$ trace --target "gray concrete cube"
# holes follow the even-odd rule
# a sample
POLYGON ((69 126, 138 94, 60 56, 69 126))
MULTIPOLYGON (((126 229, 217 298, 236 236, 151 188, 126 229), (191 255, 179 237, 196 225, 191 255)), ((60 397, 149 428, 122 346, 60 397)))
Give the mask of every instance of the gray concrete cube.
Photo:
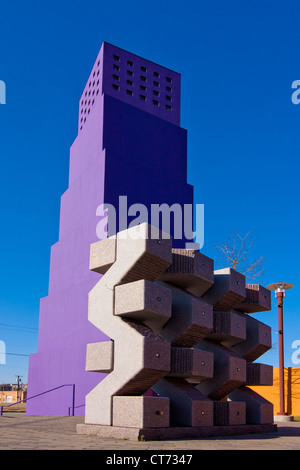
POLYGON ((97 272, 104 275, 116 260, 116 236, 113 236, 106 239, 99 241, 95 243, 90 246, 90 263, 89 270, 97 272))
POLYGON ((171 363, 171 352, 170 343, 161 339, 161 338, 142 325, 126 320, 126 322, 143 335, 140 339, 140 348, 139 358, 136 356, 137 350, 135 345, 128 344, 126 351, 126 355, 123 361, 126 367, 126 358, 136 362, 136 372, 123 386, 116 391, 115 395, 141 395, 145 393, 162 377, 170 371, 171 363))
POLYGON ((238 272, 230 268, 227 268, 214 271, 214 284, 203 296, 203 300, 211 304, 213 304, 214 310, 225 311, 229 311, 242 302, 246 295, 245 276, 238 272))
POLYGON ((213 426, 213 402, 201 393, 192 385, 187 382, 183 379, 171 378, 163 378, 152 388, 162 397, 168 397, 170 401, 170 426, 213 426))
POLYGON ((245 340, 246 338, 246 319, 241 316, 236 314, 232 312, 226 312, 214 311, 213 331, 208 334, 206 338, 215 341, 219 342, 223 344, 227 347, 231 347, 233 345, 245 340))
POLYGON ((273 385, 273 366, 269 365, 257 363, 247 363, 247 379, 246 384, 249 385, 256 386, 260 385, 265 386, 269 386, 273 385))
POLYGON ((246 403, 246 420, 247 424, 268 424, 273 423, 273 404, 269 402, 257 393, 251 389, 247 387, 242 387, 235 390, 228 395, 229 399, 235 401, 242 401, 246 403))
POLYGON ((107 342, 91 343, 87 345, 86 358, 86 371, 99 372, 108 373, 113 370, 113 363, 114 343, 112 340, 107 342))
POLYGON ((213 324, 213 311, 212 306, 195 297, 188 294, 174 287, 170 287, 172 291, 172 314, 170 319, 160 331, 160 334, 166 339, 171 342, 173 346, 187 347, 191 347, 208 334, 212 330, 213 324))
POLYGON ((151 238, 151 226, 147 224, 142 224, 137 226, 132 227, 117 234, 117 259, 122 258, 123 262, 130 265, 130 260, 132 260, 132 267, 126 271, 118 284, 132 282, 140 279, 144 279, 153 282, 168 268, 172 261, 172 239, 162 231, 158 231, 158 239, 151 238), (139 259, 136 257, 140 253, 139 259))
POLYGON ((232 350, 243 357, 248 361, 253 362, 272 347, 272 341, 271 328, 258 320, 246 314, 246 340, 242 342, 232 346, 232 350))
POLYGON ((143 280, 133 282, 121 285, 115 287, 115 309, 114 314, 140 321, 155 331, 161 329, 171 316, 172 302, 172 297, 171 290, 166 287, 143 280))
POLYGON ((202 378, 209 378, 213 377, 213 368, 214 360, 213 353, 192 348, 181 348, 171 347, 171 371, 167 376, 183 378, 192 382, 196 382, 202 378))
POLYGON ((246 296, 244 300, 239 304, 235 306, 235 309, 239 310, 246 313, 254 313, 263 311, 267 311, 271 310, 271 291, 264 287, 258 284, 246 284, 246 296))
POLYGON ((244 402, 222 401, 214 401, 214 426, 231 426, 242 425, 246 424, 246 405, 244 402))
POLYGON ((160 277, 160 279, 173 285, 177 286, 198 297, 201 297, 211 286, 213 284, 214 278, 213 270, 214 264, 212 259, 195 250, 181 249, 172 249, 172 263, 160 277))
POLYGON ((113 426, 140 428, 146 428, 169 427, 169 402, 168 398, 137 396, 115 396, 113 399, 113 426))
POLYGON ((202 340, 194 347, 214 353, 214 374, 213 378, 201 381, 199 385, 195 386, 199 390, 213 400, 220 400, 228 395, 234 389, 246 383, 246 361, 242 358, 221 345, 206 340, 202 340))

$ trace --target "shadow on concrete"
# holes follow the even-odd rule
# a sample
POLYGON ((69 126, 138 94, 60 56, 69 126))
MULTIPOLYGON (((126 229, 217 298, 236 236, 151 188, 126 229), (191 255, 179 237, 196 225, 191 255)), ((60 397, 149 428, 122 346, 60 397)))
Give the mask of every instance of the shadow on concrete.
MULTIPOLYGON (((298 426, 282 426, 278 427, 278 431, 277 433, 281 436, 300 436, 300 422, 298 426)), ((300 444, 299 442, 299 446, 300 448, 300 444)))
MULTIPOLYGON (((279 438, 284 436, 289 437, 300 437, 300 422, 298 422, 293 425, 283 425, 277 424, 277 431, 273 432, 263 433, 253 433, 245 434, 230 436, 225 436, 207 437, 206 440, 259 440, 279 438)), ((299 443, 299 449, 300 447, 300 441, 299 443)))

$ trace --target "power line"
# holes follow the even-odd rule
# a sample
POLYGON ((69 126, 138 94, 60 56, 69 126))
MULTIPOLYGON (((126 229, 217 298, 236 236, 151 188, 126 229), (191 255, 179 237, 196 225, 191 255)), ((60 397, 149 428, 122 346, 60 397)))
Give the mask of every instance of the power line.
POLYGON ((4 326, 8 327, 17 328, 25 329, 29 330, 38 331, 38 328, 23 326, 19 325, 15 325, 3 323, 0 323, 0 326, 4 326))
POLYGON ((29 357, 29 354, 25 354, 13 353, 9 353, 7 352, 2 354, 9 355, 20 356, 29 357))

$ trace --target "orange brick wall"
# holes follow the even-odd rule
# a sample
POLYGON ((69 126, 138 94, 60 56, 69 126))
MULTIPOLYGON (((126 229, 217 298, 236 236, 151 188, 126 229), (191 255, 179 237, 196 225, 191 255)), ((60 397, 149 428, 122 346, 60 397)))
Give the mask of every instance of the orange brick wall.
MULTIPOLYGON (((285 410, 289 415, 300 416, 300 367, 290 367, 284 369, 285 389, 285 410)), ((273 372, 273 386, 261 386, 249 387, 251 388, 273 404, 274 406, 274 415, 276 415, 279 410, 279 369, 274 367, 273 372)))

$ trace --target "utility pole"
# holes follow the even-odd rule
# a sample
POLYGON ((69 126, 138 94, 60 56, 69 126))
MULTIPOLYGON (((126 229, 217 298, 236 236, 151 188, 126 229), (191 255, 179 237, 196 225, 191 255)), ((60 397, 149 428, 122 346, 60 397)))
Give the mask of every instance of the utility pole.
POLYGON ((20 385, 21 383, 21 379, 23 376, 18 375, 16 376, 17 378, 17 401, 20 401, 21 399, 20 394, 19 396, 19 392, 21 389, 20 385))

